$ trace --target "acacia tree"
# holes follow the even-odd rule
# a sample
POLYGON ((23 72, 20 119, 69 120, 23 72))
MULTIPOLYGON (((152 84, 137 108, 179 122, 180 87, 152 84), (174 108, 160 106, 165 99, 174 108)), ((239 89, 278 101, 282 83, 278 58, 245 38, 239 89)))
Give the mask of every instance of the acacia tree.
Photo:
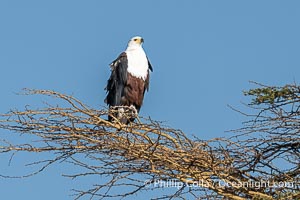
POLYGON ((38 170, 22 177, 34 175, 44 170, 49 166, 55 163, 67 163, 80 168, 79 173, 65 175, 71 178, 78 179, 88 176, 103 177, 84 190, 74 188, 75 200, 87 196, 93 199, 97 199, 113 197, 120 198, 151 190, 161 190, 161 187, 175 187, 174 193, 152 197, 161 199, 184 198, 193 196, 198 199, 218 198, 231 199, 293 199, 300 198, 299 178, 300 116, 300 87, 294 84, 281 87, 264 86, 259 84, 258 88, 249 90, 244 93, 252 97, 252 101, 246 105, 253 114, 249 114, 237 111, 249 118, 242 128, 232 131, 236 134, 226 138, 216 138, 209 140, 204 140, 184 133, 180 130, 172 128, 150 118, 140 118, 135 122, 125 125, 117 121, 113 123, 106 120, 108 113, 106 109, 99 110, 91 108, 72 96, 46 90, 25 90, 25 95, 47 95, 66 102, 66 106, 55 106, 46 104, 44 108, 34 109, 27 107, 22 110, 12 110, 6 114, 1 114, 0 128, 8 130, 0 135, 20 133, 14 137, 21 137, 23 142, 18 144, 2 139, 0 145, 0 153, 13 155, 19 152, 39 153, 46 152, 51 153, 52 158, 42 159, 29 164, 39 166, 38 170))

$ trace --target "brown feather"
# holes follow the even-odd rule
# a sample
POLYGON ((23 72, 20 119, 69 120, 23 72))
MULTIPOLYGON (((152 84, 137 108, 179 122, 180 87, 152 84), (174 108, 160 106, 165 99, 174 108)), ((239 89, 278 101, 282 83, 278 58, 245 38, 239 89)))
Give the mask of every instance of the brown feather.
POLYGON ((139 111, 142 105, 144 97, 144 93, 146 89, 146 83, 143 79, 135 77, 129 73, 128 73, 127 77, 127 81, 124 90, 124 94, 122 97, 121 104, 127 106, 134 105, 138 111, 139 111))

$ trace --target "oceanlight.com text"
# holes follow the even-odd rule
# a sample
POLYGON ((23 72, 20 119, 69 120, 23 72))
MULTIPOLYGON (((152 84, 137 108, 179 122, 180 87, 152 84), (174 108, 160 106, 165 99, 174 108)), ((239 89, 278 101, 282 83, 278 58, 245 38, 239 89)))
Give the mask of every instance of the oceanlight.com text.
POLYGON ((217 185, 220 187, 226 187, 231 188, 229 187, 238 188, 253 188, 257 189, 264 188, 292 188, 297 187, 298 183, 294 182, 281 182, 263 181, 265 180, 260 181, 256 181, 236 182, 230 182, 221 180, 213 182, 209 182, 205 180, 193 181, 182 182, 175 179, 171 179, 165 180, 161 179, 157 179, 155 180, 146 180, 144 183, 146 187, 163 188, 176 188, 178 189, 184 187, 202 187, 207 188, 213 185, 217 185))

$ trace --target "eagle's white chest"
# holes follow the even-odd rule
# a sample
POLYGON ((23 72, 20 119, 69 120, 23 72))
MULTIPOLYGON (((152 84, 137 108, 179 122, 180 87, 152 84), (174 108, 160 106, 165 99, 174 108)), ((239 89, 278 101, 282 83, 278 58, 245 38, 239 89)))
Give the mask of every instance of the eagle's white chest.
POLYGON ((136 48, 134 49, 128 49, 125 51, 127 56, 128 64, 128 66, 127 71, 136 77, 141 78, 144 80, 145 80, 148 74, 148 70, 149 66, 148 65, 148 61, 145 53, 143 49, 141 48, 136 48))

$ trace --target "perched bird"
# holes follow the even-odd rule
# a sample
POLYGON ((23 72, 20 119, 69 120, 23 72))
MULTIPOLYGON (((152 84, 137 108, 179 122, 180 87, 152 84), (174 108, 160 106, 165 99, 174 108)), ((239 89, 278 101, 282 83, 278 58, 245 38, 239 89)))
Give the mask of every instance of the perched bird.
POLYGON ((125 51, 119 55, 117 59, 113 61, 110 65, 111 69, 111 74, 106 86, 107 94, 105 101, 109 106, 110 110, 110 114, 108 117, 108 121, 115 121, 112 119, 117 119, 126 124, 133 121, 139 112, 143 102, 145 91, 149 89, 149 76, 150 70, 153 71, 152 67, 142 47, 143 42, 144 42, 143 38, 139 36, 134 36, 128 43, 128 45, 125 51), (128 118, 128 113, 131 114, 128 118))

